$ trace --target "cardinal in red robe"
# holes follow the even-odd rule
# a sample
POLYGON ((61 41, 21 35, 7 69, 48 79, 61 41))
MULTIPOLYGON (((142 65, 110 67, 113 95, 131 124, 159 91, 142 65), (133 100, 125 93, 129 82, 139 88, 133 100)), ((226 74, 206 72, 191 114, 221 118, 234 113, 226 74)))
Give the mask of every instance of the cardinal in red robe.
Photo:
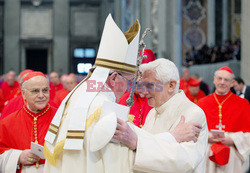
POLYGON ((192 78, 193 79, 190 79, 189 87, 187 91, 185 93, 187 97, 188 97, 190 101, 194 102, 196 105, 198 101, 202 98, 206 96, 204 92, 201 90, 200 89, 199 84, 200 86, 200 81, 192 78))
POLYGON ((193 79, 194 78, 190 77, 189 71, 186 67, 184 70, 183 68, 182 74, 183 76, 180 80, 179 90, 180 89, 181 89, 185 92, 187 92, 189 87, 190 83, 193 79))
POLYGON ((70 75, 65 76, 64 83, 64 87, 63 89, 58 91, 55 96, 54 100, 54 104, 55 103, 57 107, 59 107, 64 98, 72 91, 77 84, 77 80, 75 75, 74 74, 70 74, 70 75))
POLYGON ((5 172, 24 172, 29 170, 33 172, 37 172, 42 171, 43 165, 45 161, 34 154, 30 150, 31 146, 31 142, 33 142, 42 145, 44 144, 44 138, 48 130, 50 124, 56 112, 56 109, 48 104, 49 98, 49 83, 44 74, 40 72, 30 72, 23 80, 22 94, 25 101, 23 108, 13 113, 1 121, 0 122, 0 158, 5 164, 3 168, 5 172))
POLYGON ((216 130, 222 132, 226 135, 218 138, 211 131, 208 139, 210 149, 208 153, 207 166, 207 172, 226 172, 228 173, 236 171, 241 172, 245 172, 246 166, 248 162, 250 143, 250 115, 249 117, 250 107, 248 101, 239 97, 231 92, 230 89, 233 85, 233 78, 234 76, 232 70, 228 67, 223 67, 216 71, 214 78, 214 83, 216 89, 214 93, 199 100, 197 104, 202 108, 206 115, 208 127, 209 131, 216 130))
POLYGON ((55 95, 59 90, 63 89, 63 86, 61 82, 60 83, 60 79, 59 76, 57 72, 51 72, 49 77, 50 81, 50 85, 49 83, 50 89, 50 99, 53 100, 54 100, 55 95))
POLYGON ((15 73, 11 71, 12 72, 9 72, 6 76, 6 80, 2 85, 1 87, 4 99, 4 103, 7 104, 8 101, 13 98, 16 97, 19 89, 19 83, 15 80, 16 78, 15 73))

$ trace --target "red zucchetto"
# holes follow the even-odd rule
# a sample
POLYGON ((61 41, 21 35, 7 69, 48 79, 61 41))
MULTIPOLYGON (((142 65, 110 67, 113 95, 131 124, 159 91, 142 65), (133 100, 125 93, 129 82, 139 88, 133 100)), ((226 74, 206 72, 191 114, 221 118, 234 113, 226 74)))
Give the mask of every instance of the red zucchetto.
POLYGON ((36 76, 44 76, 46 79, 46 77, 43 73, 38 71, 35 71, 28 74, 28 75, 24 77, 23 82, 23 83, 28 80, 36 76))
POLYGON ((225 66, 223 68, 222 66, 219 70, 218 68, 218 71, 224 70, 227 71, 232 74, 233 74, 233 72, 229 67, 225 66))

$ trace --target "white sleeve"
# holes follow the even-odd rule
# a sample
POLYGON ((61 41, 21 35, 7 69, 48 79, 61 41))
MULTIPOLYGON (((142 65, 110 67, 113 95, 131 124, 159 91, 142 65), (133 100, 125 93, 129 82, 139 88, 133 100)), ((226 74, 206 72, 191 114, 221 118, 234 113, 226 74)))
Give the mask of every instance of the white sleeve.
POLYGON ((146 172, 192 172, 198 168, 199 166, 199 170, 205 170, 205 167, 201 168, 201 162, 205 163, 207 145, 208 131, 206 127, 201 130, 197 143, 195 143, 192 141, 188 142, 178 143, 168 139, 162 139, 166 135, 169 137, 170 134, 165 133, 158 135, 154 135, 147 132, 143 130, 136 130, 137 135, 138 137, 136 153, 134 166, 134 170, 146 172))
POLYGON ((165 132, 163 133, 155 134, 154 136, 158 138, 159 139, 164 140, 169 143, 177 143, 177 142, 174 136, 169 132, 165 132))
POLYGON ((11 149, 4 152, 5 153, 0 154, 0 172, 3 173, 16 173, 18 160, 20 155, 22 151, 23 150, 19 150, 11 149))
POLYGON ((250 133, 237 132, 235 133, 228 133, 228 136, 230 136, 234 142, 235 145, 237 149, 243 160, 244 161, 249 157, 250 151, 250 133))

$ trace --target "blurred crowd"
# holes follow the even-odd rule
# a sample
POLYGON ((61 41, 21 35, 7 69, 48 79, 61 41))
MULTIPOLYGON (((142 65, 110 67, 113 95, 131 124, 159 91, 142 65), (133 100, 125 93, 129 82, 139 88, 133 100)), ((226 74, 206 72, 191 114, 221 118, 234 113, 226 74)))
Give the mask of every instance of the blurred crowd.
MULTIPOLYGON (((49 79, 50 85, 50 104, 55 107, 59 107, 59 106, 61 102, 64 98, 85 76, 71 73, 69 74, 62 74, 60 77, 57 72, 52 72, 49 74, 45 76, 49 79)), ((21 97, 21 90, 22 80, 24 76, 33 71, 31 70, 23 70, 18 76, 14 71, 10 71, 6 74, 1 75, 0 78, 0 114, 9 102, 15 98, 20 97, 21 97)))
POLYGON ((209 46, 205 44, 201 49, 197 50, 193 47, 192 50, 189 51, 185 53, 185 58, 184 65, 188 67, 189 66, 196 64, 205 64, 212 63, 221 62, 229 60, 240 60, 241 58, 241 42, 238 38, 235 42, 229 41, 231 40, 226 41, 221 45, 217 45, 210 47, 209 46))

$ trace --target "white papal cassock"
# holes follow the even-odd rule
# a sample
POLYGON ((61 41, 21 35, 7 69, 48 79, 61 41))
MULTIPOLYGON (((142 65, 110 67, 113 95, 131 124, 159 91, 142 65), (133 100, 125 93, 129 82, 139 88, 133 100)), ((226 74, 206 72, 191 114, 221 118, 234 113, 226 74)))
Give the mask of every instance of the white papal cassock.
MULTIPOLYGON (((143 129, 140 129, 130 124, 133 129, 138 135, 138 143, 136 153, 124 146, 110 142, 102 149, 96 152, 90 152, 89 140, 93 128, 97 121, 93 122, 86 132, 83 149, 82 151, 63 150, 58 156, 56 166, 54 166, 46 162, 45 169, 45 173, 70 172, 96 172, 100 173, 105 172, 111 173, 124 172, 124 173, 131 172, 205 172, 205 156, 207 144, 207 137, 208 133, 205 116, 202 110, 197 106, 188 100, 182 91, 174 96, 168 101, 160 107, 151 110, 147 118, 143 129), (181 115, 185 115, 186 121, 196 121, 202 124, 203 127, 201 131, 197 143, 189 142, 177 143, 173 137, 168 132, 174 129, 174 128, 179 122, 181 115)), ((112 93, 100 92, 91 104, 88 114, 89 116, 99 108, 104 100, 114 101, 114 97, 112 93)), ((56 143, 60 145, 60 141, 64 140, 66 136, 67 122, 67 114, 63 121, 58 138, 56 143)), ((50 144, 46 144, 48 148, 53 148, 50 144)))

